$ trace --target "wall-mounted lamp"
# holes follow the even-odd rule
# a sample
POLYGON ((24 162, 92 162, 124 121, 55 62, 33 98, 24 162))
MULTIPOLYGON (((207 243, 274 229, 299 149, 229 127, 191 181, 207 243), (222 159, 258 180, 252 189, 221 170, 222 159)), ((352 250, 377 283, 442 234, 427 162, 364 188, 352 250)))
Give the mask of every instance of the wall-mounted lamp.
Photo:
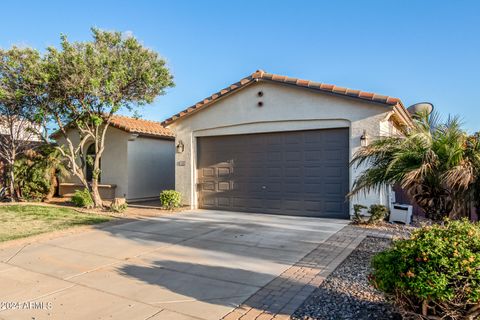
POLYGON ((364 130, 363 133, 360 138, 360 142, 362 147, 364 147, 368 146, 368 136, 366 132, 366 130, 364 130))
POLYGON ((184 144, 182 140, 179 140, 178 144, 176 146, 176 152, 179 153, 183 153, 184 151, 184 144))

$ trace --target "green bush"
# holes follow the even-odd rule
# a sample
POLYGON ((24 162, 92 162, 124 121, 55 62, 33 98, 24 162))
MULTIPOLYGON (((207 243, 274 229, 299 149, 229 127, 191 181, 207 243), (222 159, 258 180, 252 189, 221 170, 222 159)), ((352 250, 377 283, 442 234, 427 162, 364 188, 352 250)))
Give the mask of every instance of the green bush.
POLYGON ((367 208, 366 206, 358 204, 353 205, 354 213, 352 217, 352 222, 355 224, 375 224, 385 219, 389 212, 388 208, 386 206, 377 204, 371 205, 368 211, 369 216, 365 215, 362 215, 362 210, 367 208), (368 219, 365 218, 368 217, 368 219))
POLYGON ((368 213, 370 214, 369 223, 371 224, 375 224, 385 219, 389 213, 389 209, 385 206, 376 204, 378 205, 371 205, 369 210, 368 213))
POLYGON ((117 213, 123 213, 128 207, 127 203, 122 203, 124 204, 112 204, 110 207, 110 211, 117 213))
POLYGON ((76 190, 71 200, 75 206, 79 207, 88 208, 92 208, 94 204, 93 200, 90 193, 88 189, 84 188, 86 189, 80 190, 76 190))
POLYGON ((15 161, 14 167, 15 181, 15 185, 19 197, 29 201, 41 201, 45 199, 50 189, 50 178, 48 175, 48 171, 43 156, 32 151, 15 161))
POLYGON ((160 199, 162 207, 166 209, 172 209, 180 207, 181 203, 181 195, 178 191, 172 190, 165 190, 160 193, 160 199))
POLYGON ((410 239, 394 241, 392 248, 376 255, 372 261, 373 271, 370 277, 370 281, 375 287, 388 295, 405 315, 415 315, 417 319, 480 319, 480 225, 466 220, 445 222, 444 226, 438 225, 422 228, 414 232, 410 239))
POLYGON ((354 210, 354 214, 352 218, 352 222, 355 224, 360 224, 365 222, 365 220, 363 218, 362 211, 363 209, 367 209, 368 207, 358 204, 356 204, 353 206, 354 210))
POLYGON ((51 197, 55 194, 57 182, 57 174, 61 176, 68 176, 68 171, 65 164, 65 159, 61 153, 53 146, 46 144, 32 150, 28 150, 16 160, 14 164, 15 184, 16 193, 18 197, 30 201, 42 201, 51 197))

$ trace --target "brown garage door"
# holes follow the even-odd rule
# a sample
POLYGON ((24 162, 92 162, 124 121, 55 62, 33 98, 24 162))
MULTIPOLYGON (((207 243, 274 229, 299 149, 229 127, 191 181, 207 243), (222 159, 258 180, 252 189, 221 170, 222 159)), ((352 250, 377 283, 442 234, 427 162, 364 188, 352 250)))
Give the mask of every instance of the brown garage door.
POLYGON ((197 142, 197 167, 199 204, 200 208, 265 213, 323 217, 348 218, 348 203, 344 200, 348 190, 349 171, 348 164, 349 134, 347 128, 333 129, 239 135, 200 137, 197 142))

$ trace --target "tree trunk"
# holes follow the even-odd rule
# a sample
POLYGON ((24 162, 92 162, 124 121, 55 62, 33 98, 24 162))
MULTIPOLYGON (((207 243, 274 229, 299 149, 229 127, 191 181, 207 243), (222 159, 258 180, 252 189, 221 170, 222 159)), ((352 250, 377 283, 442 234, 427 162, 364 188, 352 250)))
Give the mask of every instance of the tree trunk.
POLYGON ((95 208, 103 208, 103 202, 100 195, 98 188, 98 184, 101 172, 100 163, 102 155, 103 155, 105 138, 107 130, 109 126, 108 121, 103 127, 97 126, 95 128, 95 135, 96 139, 94 143, 95 143, 95 157, 93 165, 93 170, 91 190, 92 196, 94 203, 95 208), (101 132, 98 131, 101 130, 101 132))
POLYGON ((101 153, 98 152, 98 141, 96 141, 95 144, 96 155, 94 160, 93 167, 92 182, 91 186, 92 190, 92 196, 94 203, 95 208, 103 208, 103 204, 98 188, 98 184, 100 176, 100 161, 101 153))
POLYGON ((103 208, 103 202, 100 195, 98 188, 98 176, 95 175, 95 172, 92 180, 91 187, 92 198, 94 203, 94 207, 97 208, 103 208))
POLYGON ((50 171, 50 186, 48 194, 46 196, 46 200, 50 200, 54 197, 58 184, 56 174, 56 170, 55 168, 51 168, 50 171))
POLYGON ((16 194, 15 187, 15 181, 14 166, 13 164, 9 164, 8 168, 9 172, 8 174, 9 176, 9 187, 10 197, 10 201, 14 202, 15 200, 15 192, 16 194))

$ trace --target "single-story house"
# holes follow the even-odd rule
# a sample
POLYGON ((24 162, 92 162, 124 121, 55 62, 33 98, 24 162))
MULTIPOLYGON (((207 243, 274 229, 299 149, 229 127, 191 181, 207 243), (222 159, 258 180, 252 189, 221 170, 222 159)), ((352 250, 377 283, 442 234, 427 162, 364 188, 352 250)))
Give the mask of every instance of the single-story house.
POLYGON ((20 153, 21 153, 28 149, 34 149, 42 144, 42 138, 36 133, 41 132, 41 127, 32 123, 25 119, 20 119, 14 116, 0 116, 0 186, 4 185, 4 181, 9 179, 6 176, 6 167, 9 162, 11 151, 13 148, 16 152, 18 157, 20 153))
MULTIPOLYGON (((105 149, 101 159, 100 192, 103 199, 112 199, 116 197, 123 197, 130 201, 158 198, 161 191, 167 189, 173 189, 175 184, 174 167, 175 156, 174 135, 172 131, 164 127, 161 123, 157 122, 115 115, 107 131, 105 149)), ((70 196, 75 190, 83 187, 75 176, 71 176, 66 178, 62 178, 59 185, 59 192, 61 196, 70 196)), ((78 145, 79 141, 78 131, 71 127, 68 132, 69 136, 73 143, 78 145)), ((52 135, 59 145, 65 144, 65 138, 58 132, 52 135)), ((92 168, 87 165, 85 172, 87 179, 92 179, 92 168)), ((87 141, 86 153, 93 152, 93 144, 90 148, 87 141)))
POLYGON ((349 202, 345 197, 362 168, 356 169, 348 166, 353 154, 371 138, 395 133, 403 126, 410 126, 412 118, 399 99, 382 95, 273 74, 260 70, 252 74, 189 107, 163 122, 165 126, 173 130, 176 136, 175 182, 177 191, 181 192, 186 205, 196 208, 323 217, 348 218, 354 204, 388 204, 390 190, 361 195, 349 202))

